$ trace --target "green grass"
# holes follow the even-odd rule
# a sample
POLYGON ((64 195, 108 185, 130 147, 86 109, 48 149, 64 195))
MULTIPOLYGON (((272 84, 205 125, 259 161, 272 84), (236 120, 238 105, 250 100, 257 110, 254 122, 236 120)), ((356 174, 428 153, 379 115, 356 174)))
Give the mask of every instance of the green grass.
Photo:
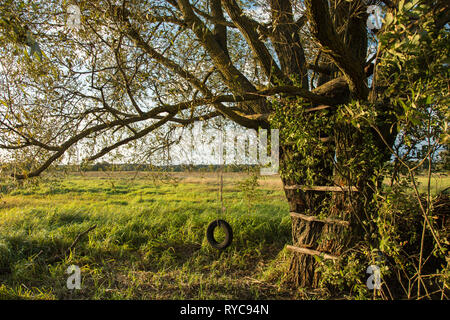
POLYGON ((281 189, 269 185, 259 188, 249 196, 239 191, 237 180, 230 179, 225 181, 224 198, 226 213, 219 215, 217 179, 191 181, 183 178, 180 183, 158 183, 146 178, 130 179, 117 177, 109 178, 71 176, 63 180, 48 181, 37 186, 17 189, 0 198, 0 298, 7 299, 268 299, 282 299, 299 298, 303 293, 283 284, 283 277, 288 267, 289 257, 283 246, 290 242, 290 221, 287 204, 281 189), (221 253, 211 248, 206 241, 205 232, 208 223, 219 217, 225 218, 233 227, 234 241, 228 249, 221 253), (73 264, 81 267, 82 285, 80 290, 66 289, 67 267, 73 264), (70 255, 64 254, 77 236, 92 225, 98 226, 79 241, 70 255))
MULTIPOLYGON (((440 173, 436 173, 431 176, 430 183, 430 191, 432 195, 435 195, 446 188, 450 187, 450 177, 448 174, 440 173)), ((424 175, 422 175, 417 177, 418 187, 418 191, 421 193, 426 193, 428 189, 428 177, 424 175)))
MULTIPOLYGON (((218 179, 216 174, 179 174, 176 180, 154 180, 151 175, 136 177, 125 174, 89 174, 85 176, 74 175, 61 179, 48 179, 41 183, 11 190, 5 184, 0 186, 0 299, 284 299, 317 298, 317 294, 290 287, 285 278, 289 265, 289 255, 284 246, 291 242, 291 227, 287 203, 278 178, 260 178, 260 186, 255 190, 241 191, 242 181, 248 177, 244 174, 227 174, 225 178, 224 197, 225 213, 219 215, 218 179), (205 235, 207 224, 220 217, 226 219, 233 228, 234 238, 233 244, 222 253, 208 246, 205 235), (68 290, 66 269, 73 264, 81 268, 82 285, 80 290, 68 290), (65 254, 78 235, 93 225, 98 225, 78 242, 71 254, 65 254)), ((450 178, 443 177, 431 183, 434 194, 450 185, 450 178)), ((425 177, 419 177, 421 191, 425 191, 425 177)))

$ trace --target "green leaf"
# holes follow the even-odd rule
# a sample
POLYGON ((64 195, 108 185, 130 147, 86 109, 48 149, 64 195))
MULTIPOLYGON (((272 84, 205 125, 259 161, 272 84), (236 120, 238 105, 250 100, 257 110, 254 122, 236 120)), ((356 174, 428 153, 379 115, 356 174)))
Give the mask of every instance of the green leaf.
POLYGON ((321 262, 322 260, 322 258, 318 256, 315 255, 313 256, 314 258, 317 262, 321 262))
POLYGON ((387 13, 384 19, 385 26, 386 25, 387 25, 391 24, 394 19, 393 14, 389 12, 390 13, 387 13))

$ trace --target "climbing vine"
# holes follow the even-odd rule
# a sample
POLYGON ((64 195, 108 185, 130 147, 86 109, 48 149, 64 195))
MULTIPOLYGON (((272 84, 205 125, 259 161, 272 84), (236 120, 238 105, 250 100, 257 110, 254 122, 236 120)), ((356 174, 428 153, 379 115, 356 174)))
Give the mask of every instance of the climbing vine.
MULTIPOLYGON (((345 205, 339 204, 338 209, 357 213, 359 219, 354 220, 353 230, 364 235, 336 260, 326 260, 319 256, 314 256, 320 265, 322 288, 344 290, 354 297, 391 299, 401 297, 413 298, 436 297, 446 299, 450 287, 448 262, 449 226, 445 219, 450 202, 447 194, 432 194, 430 186, 435 161, 439 160, 440 153, 449 143, 448 125, 450 44, 448 37, 449 27, 439 26, 427 1, 401 1, 398 10, 387 13, 382 31, 378 35, 379 46, 370 95, 368 101, 352 101, 342 105, 320 109, 312 106, 302 99, 280 99, 273 102, 274 113, 270 120, 273 127, 280 128, 280 140, 287 154, 284 162, 280 163, 280 174, 284 180, 307 185, 332 185, 355 186, 361 191, 351 199, 344 198, 345 205), (370 290, 367 284, 367 267, 375 265, 381 273, 381 286, 370 290), (425 173, 428 185, 425 191, 420 191, 417 176, 425 173)), ((321 208, 314 213, 326 217, 333 213, 336 197, 321 198, 321 208)), ((326 240, 326 235, 321 235, 320 244, 326 240)))

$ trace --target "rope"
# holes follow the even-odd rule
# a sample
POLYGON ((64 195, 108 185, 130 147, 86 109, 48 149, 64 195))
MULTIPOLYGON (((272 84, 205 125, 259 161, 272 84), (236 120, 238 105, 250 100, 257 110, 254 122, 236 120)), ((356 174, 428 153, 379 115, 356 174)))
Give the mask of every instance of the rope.
POLYGON ((225 210, 223 198, 223 172, 224 168, 223 149, 223 145, 224 141, 223 136, 223 126, 222 121, 220 121, 219 148, 219 156, 220 168, 219 181, 220 179, 219 188, 219 197, 221 206, 219 214, 223 214, 225 210))

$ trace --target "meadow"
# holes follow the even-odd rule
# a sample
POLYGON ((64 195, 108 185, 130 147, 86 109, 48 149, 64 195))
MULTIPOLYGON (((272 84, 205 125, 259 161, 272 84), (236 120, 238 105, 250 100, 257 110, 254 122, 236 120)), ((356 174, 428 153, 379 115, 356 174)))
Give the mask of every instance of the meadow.
POLYGON ((283 248, 290 239, 290 219, 280 182, 273 178, 260 182, 260 187, 241 188, 246 175, 229 173, 225 177, 223 194, 226 210, 221 214, 218 190, 218 174, 198 174, 159 177, 151 174, 122 173, 118 174, 87 173, 83 175, 71 175, 65 178, 48 178, 36 185, 28 186, 11 191, 0 199, 0 298, 7 299, 29 298, 41 299, 230 299, 297 298, 299 292, 285 288, 281 283, 288 264, 288 254, 283 248), (223 252, 212 249, 206 241, 205 232, 208 224, 219 217, 227 220, 233 226, 234 238, 232 245, 223 252), (68 290, 66 269, 72 264, 81 267, 81 290, 68 290), (78 235, 96 224, 96 227, 79 240, 71 251, 67 251, 78 235))
MULTIPOLYGON (((291 287, 286 281, 290 253, 284 247, 291 242, 291 221, 279 176, 259 177, 258 183, 245 173, 227 173, 224 178, 223 202, 226 210, 222 212, 218 194, 219 182, 218 173, 178 173, 174 174, 91 172, 64 176, 47 176, 38 182, 11 189, 1 184, 0 211, 0 299, 305 299, 324 298, 323 292, 309 292, 291 287), (233 228, 234 238, 232 245, 222 252, 213 249, 206 241, 205 232, 208 224, 218 218, 225 218, 233 228), (68 276, 66 270, 72 264, 81 268, 81 289, 69 290, 66 285, 68 276)), ((449 186, 447 178, 432 185, 437 190, 449 186)))

